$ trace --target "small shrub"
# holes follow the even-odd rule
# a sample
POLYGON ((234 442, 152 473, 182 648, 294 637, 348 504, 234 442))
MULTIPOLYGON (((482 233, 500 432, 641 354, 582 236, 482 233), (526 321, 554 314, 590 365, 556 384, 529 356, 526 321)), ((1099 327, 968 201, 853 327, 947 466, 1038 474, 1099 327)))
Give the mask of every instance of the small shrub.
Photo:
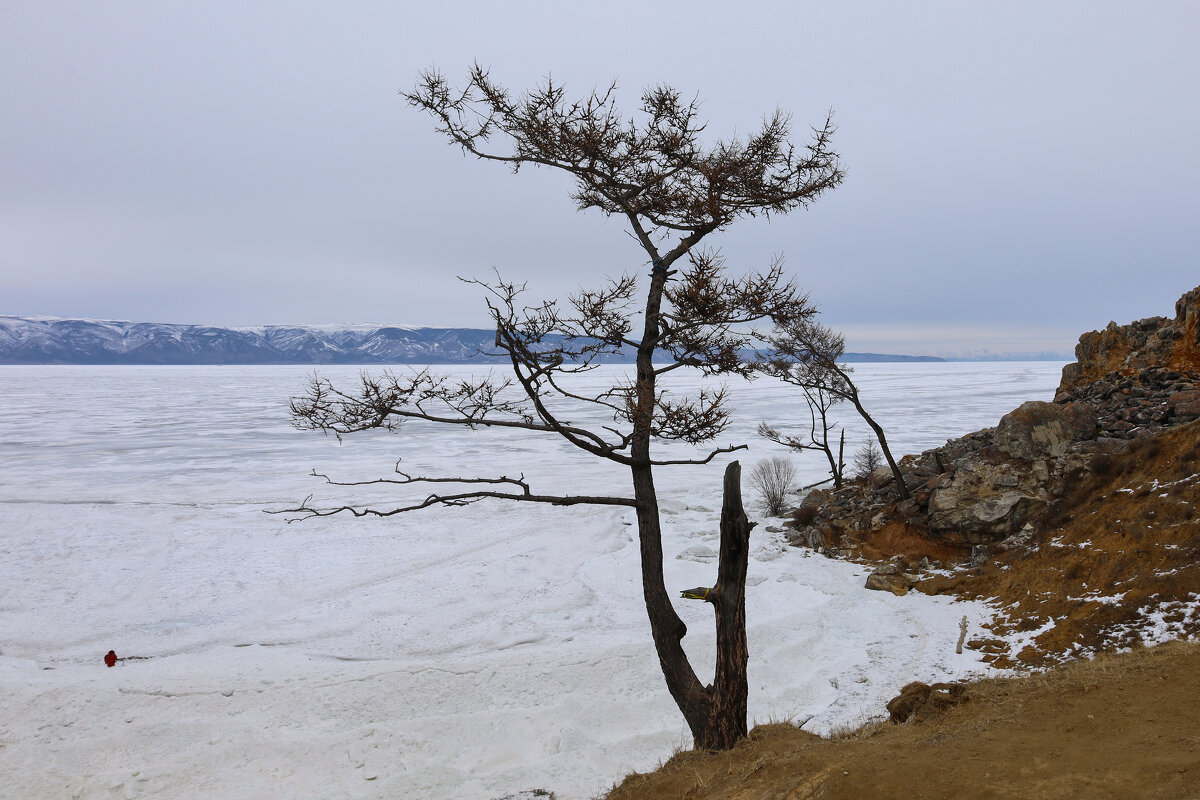
POLYGON ((868 479, 883 463, 882 454, 874 440, 869 440, 855 453, 853 464, 855 476, 862 479, 868 479))
POLYGON ((758 493, 766 513, 776 517, 783 513, 785 498, 795 478, 796 470, 790 459, 780 456, 775 456, 757 463, 751 472, 749 478, 750 483, 758 493))

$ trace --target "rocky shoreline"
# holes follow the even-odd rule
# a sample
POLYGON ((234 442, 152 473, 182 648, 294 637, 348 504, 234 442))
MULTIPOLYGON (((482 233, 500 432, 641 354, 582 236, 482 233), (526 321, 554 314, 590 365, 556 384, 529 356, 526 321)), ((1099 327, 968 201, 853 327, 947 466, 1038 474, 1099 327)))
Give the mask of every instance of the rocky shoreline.
MULTIPOLYGON (((1082 335, 1076 350, 1077 362, 1067 365, 1053 402, 1029 401, 1003 417, 995 427, 976 431, 898 462, 911 497, 902 500, 887 469, 837 489, 811 491, 796 511, 786 537, 793 546, 813 548, 827 555, 878 564, 866 587, 903 595, 911 589, 986 599, 1019 609, 1026 619, 1055 619, 1049 610, 1041 617, 1028 599, 1019 596, 1023 583, 1014 577, 1023 571, 1066 574, 1083 571, 1082 560, 1110 552, 1107 563, 1126 564, 1127 581, 1138 579, 1138 564, 1129 563, 1130 556, 1164 558, 1160 571, 1144 577, 1143 583, 1185 571, 1195 590, 1200 592, 1200 574, 1193 574, 1200 551, 1200 523, 1193 517, 1200 501, 1200 293, 1200 286, 1179 299, 1174 318, 1155 317, 1082 335), (1055 555, 1072 535, 1081 543, 1070 565, 1055 555), (1114 541, 1117 536, 1136 537, 1136 544, 1114 541), (1088 503, 1086 520, 1074 519, 1088 503), (1145 500, 1138 506, 1127 506, 1131 499, 1145 500)), ((1151 600, 1106 627, 1099 626, 1070 645, 1071 652, 1091 652, 1130 641, 1113 631, 1136 628, 1134 615, 1151 621, 1161 609, 1151 600)), ((1067 616, 1074 612, 1058 597, 1052 576, 1045 591, 1047 604, 1067 616)), ((1162 594, 1162 602, 1186 602, 1188 582, 1162 594)), ((1083 583, 1079 591, 1096 596, 1076 574, 1060 579, 1065 595, 1072 581, 1083 583)), ((998 666, 1011 666, 1015 662, 997 653, 998 666)))

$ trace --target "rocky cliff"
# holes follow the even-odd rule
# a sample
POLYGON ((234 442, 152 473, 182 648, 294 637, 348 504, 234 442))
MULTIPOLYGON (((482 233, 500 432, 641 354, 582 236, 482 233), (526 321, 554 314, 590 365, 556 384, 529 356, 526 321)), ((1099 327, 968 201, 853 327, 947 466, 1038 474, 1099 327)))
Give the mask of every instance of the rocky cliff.
POLYGON ((1200 290, 1199 286, 1178 300, 1175 320, 1157 317, 1082 335, 1076 351, 1079 361, 1067 366, 1054 402, 1029 401, 1003 417, 995 427, 975 432, 899 462, 912 497, 901 503, 889 475, 881 473, 866 485, 811 493, 804 503, 821 509, 814 523, 829 543, 848 530, 863 531, 897 520, 950 544, 1000 544, 1042 523, 1057 501, 1091 472, 1098 456, 1122 453, 1134 442, 1200 418, 1200 290))
POLYGON ((1176 304, 1174 320, 1156 316, 1118 327, 1113 321, 1103 330, 1083 334, 1075 350, 1077 361, 1064 367, 1060 393, 1073 391, 1115 373, 1129 377, 1149 369, 1160 369, 1188 372, 1200 371, 1200 286, 1181 296, 1176 304))

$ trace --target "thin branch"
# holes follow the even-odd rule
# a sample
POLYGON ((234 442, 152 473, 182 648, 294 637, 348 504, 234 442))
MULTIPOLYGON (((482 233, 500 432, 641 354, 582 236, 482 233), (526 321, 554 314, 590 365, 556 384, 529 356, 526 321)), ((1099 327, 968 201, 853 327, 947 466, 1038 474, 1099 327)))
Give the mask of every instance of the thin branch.
POLYGON ((316 517, 326 517, 348 512, 356 517, 376 516, 387 517, 420 510, 437 505, 450 506, 466 506, 485 499, 496 499, 547 504, 557 506, 570 506, 583 504, 636 507, 635 500, 628 498, 597 496, 562 496, 518 494, 490 491, 477 491, 446 495, 431 494, 418 504, 382 510, 366 507, 343 506, 321 509, 308 505, 311 495, 296 508, 277 510, 265 510, 271 514, 295 514, 299 516, 285 520, 290 523, 316 517))
POLYGON ((548 504, 558 506, 569 506, 585 504, 635 507, 635 501, 630 498, 582 495, 545 495, 533 494, 523 475, 521 478, 439 477, 413 476, 400 471, 397 464, 395 472, 403 477, 399 479, 382 478, 360 481, 336 481, 327 475, 313 471, 312 476, 321 478, 329 485, 343 487, 369 486, 383 484, 400 485, 449 483, 458 484, 506 484, 519 487, 520 493, 480 490, 446 494, 431 493, 419 503, 383 510, 350 506, 346 505, 323 509, 310 506, 311 494, 295 508, 265 511, 271 514, 297 514, 301 516, 286 521, 292 522, 315 517, 331 516, 342 513, 349 513, 356 517, 372 516, 387 517, 435 506, 464 506, 486 499, 497 499, 548 504))
POLYGON ((704 459, 684 460, 651 460, 649 465, 656 466, 687 465, 703 465, 711 462, 716 456, 747 449, 749 445, 743 444, 733 446, 729 446, 712 450, 704 459))

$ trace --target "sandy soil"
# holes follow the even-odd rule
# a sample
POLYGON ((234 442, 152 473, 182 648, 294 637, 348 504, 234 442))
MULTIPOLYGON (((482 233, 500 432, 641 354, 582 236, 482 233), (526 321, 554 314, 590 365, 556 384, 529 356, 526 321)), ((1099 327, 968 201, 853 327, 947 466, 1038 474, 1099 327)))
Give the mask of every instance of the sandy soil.
POLYGON ((1107 655, 1018 679, 992 679, 969 684, 963 702, 934 717, 898 725, 883 723, 830 739, 822 739, 785 724, 758 727, 747 741, 728 753, 681 752, 654 774, 630 776, 606 800, 769 800, 859 800, 866 798, 1017 798, 1032 800, 1047 798, 1200 798, 1200 644, 1175 643, 1119 655, 1107 655))

